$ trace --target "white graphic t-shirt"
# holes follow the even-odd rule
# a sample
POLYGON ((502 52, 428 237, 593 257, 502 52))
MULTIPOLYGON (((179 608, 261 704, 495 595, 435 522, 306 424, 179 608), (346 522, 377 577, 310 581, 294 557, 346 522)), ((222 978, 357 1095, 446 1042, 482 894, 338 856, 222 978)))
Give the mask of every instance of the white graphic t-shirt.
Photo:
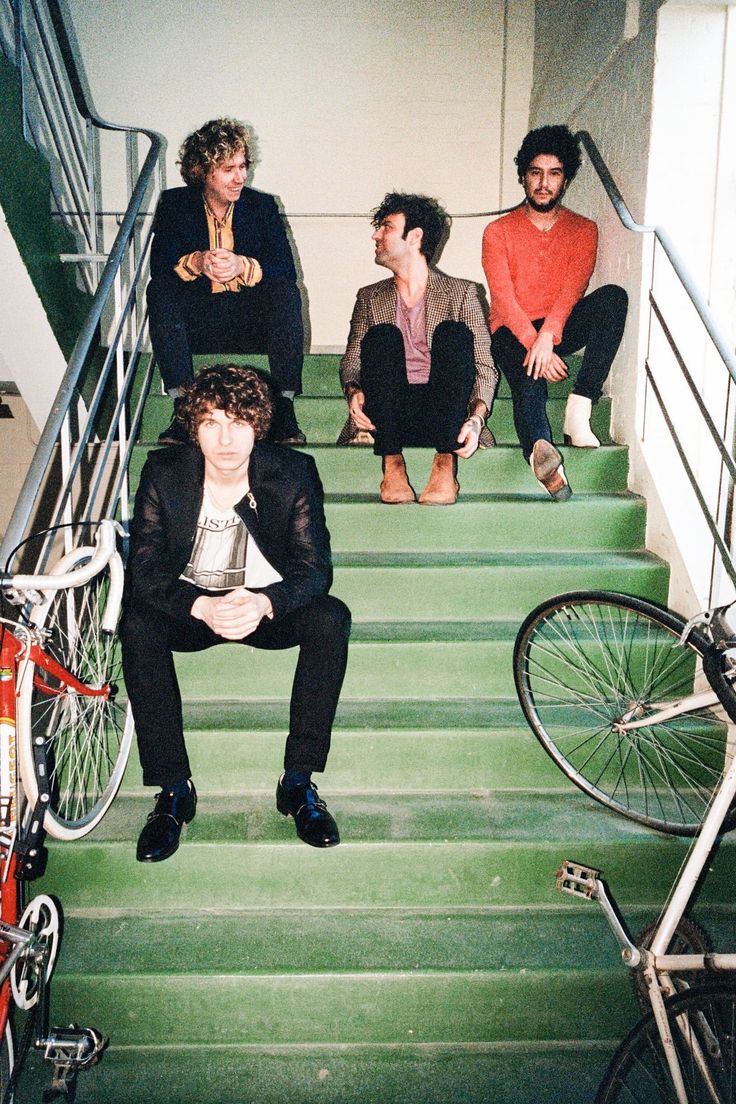
POLYGON ((224 511, 215 506, 205 486, 203 501, 198 520, 195 539, 188 563, 181 576, 183 580, 210 591, 228 591, 237 587, 260 588, 284 579, 268 561, 234 509, 224 511))

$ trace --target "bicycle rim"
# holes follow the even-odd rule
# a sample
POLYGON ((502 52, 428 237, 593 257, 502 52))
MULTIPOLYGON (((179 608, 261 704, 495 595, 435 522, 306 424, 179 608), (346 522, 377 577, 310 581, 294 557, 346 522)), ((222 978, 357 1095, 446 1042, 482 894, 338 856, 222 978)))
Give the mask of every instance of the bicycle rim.
MULTIPOLYGON (((17 736, 19 761, 24 790, 32 806, 40 794, 49 794, 44 824, 50 835, 67 840, 86 834, 99 822, 113 799, 122 779, 134 729, 127 703, 121 700, 122 674, 119 644, 116 635, 102 630, 102 622, 109 585, 108 567, 86 585, 61 591, 33 611, 30 619, 48 634, 43 651, 88 687, 107 689, 104 696, 88 697, 76 692, 38 665, 29 662, 21 669, 17 736), (32 743, 42 739, 46 756, 47 778, 38 778, 32 743)), ((89 559, 89 552, 79 549, 79 557, 71 557, 66 565, 68 571, 89 559)))
MULTIPOLYGON (((670 998, 665 1003, 668 1020, 687 1094, 689 1104, 736 1104, 736 989, 724 984, 694 988, 670 998)), ((676 1104, 677 1097, 656 1022, 652 1013, 639 1022, 615 1054, 597 1095, 595 1104, 676 1104)))
MULTIPOLYGON (((710 689, 702 670, 702 657, 709 643, 694 632, 682 648, 678 644, 684 621, 654 604, 630 596, 601 592, 578 592, 551 599, 531 613, 518 632, 514 656, 514 670, 518 695, 527 720, 547 752, 574 783, 593 798, 625 816, 665 832, 687 835, 696 834, 721 779, 728 754, 728 727, 718 704, 636 729, 621 730, 622 719, 645 720, 647 715, 692 693, 710 689)), ((732 826, 732 813, 723 827, 732 826)))

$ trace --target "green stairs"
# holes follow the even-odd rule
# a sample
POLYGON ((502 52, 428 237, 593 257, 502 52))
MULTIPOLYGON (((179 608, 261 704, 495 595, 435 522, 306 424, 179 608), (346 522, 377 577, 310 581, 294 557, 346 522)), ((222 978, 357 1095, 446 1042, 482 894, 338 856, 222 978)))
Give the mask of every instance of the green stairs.
MULTIPOLYGON (((515 444, 508 397, 499 398, 492 421, 500 446, 460 464, 461 498, 452 509, 380 505, 376 499, 380 468, 370 449, 333 447, 346 408, 337 391, 337 357, 308 357, 305 392, 297 411, 324 481, 335 566, 333 593, 347 601, 355 615, 351 654, 327 771, 318 782, 341 828, 342 845, 325 853, 305 847, 274 807, 274 790, 281 763, 294 654, 264 654, 232 645, 178 660, 200 808, 176 856, 158 867, 135 864, 134 843, 152 801, 133 759, 120 796, 98 831, 77 844, 53 845, 42 890, 60 895, 67 920, 53 991, 52 1021, 93 1023, 112 1039, 102 1065, 81 1078, 78 1101, 257 1104, 488 1104, 589 1104, 613 1049, 637 1018, 628 978, 600 910, 555 893, 554 872, 564 857, 601 867, 634 930, 657 914, 683 858, 685 843, 638 828, 589 801, 560 774, 525 727, 514 693, 510 658, 518 623, 538 600, 565 589, 607 586, 666 600, 668 567, 644 551, 645 503, 626 492, 627 452, 610 442, 597 451, 568 450, 566 466, 575 494, 568 504, 553 503, 537 487, 515 444)), ((698 912, 716 938, 733 927, 733 846, 725 842, 716 858, 698 912)), ((151 442, 170 417, 169 400, 153 394, 147 405, 144 440, 151 442)), ((420 489, 432 456, 416 449, 406 457, 414 485, 420 489)), ((605 439, 608 410, 602 402, 595 413, 605 439)), ((558 431, 564 398, 550 402, 558 431)), ((150 444, 139 446, 134 463, 136 476, 150 444)))

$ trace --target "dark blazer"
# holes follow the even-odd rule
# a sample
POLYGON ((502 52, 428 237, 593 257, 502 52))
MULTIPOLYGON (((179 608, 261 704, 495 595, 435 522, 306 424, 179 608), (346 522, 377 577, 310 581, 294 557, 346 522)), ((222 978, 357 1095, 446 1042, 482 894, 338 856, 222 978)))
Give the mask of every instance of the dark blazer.
MULTIPOLYGON (((271 599, 275 620, 327 593, 332 581, 330 542, 324 516, 322 487, 314 460, 310 456, 258 441, 251 455, 249 468, 250 488, 256 507, 249 506, 247 497, 234 507, 266 558, 283 577, 283 581, 259 589, 271 599)), ((192 604, 202 591, 179 579, 191 552, 203 497, 204 459, 196 445, 177 445, 150 453, 141 474, 130 531, 130 550, 126 574, 125 603, 143 602, 175 618, 188 619, 192 604)))
MULTIPOLYGON (((296 282, 296 274, 293 257, 283 222, 273 196, 245 187, 234 206, 233 219, 234 251, 238 254, 254 258, 261 264, 264 280, 279 278, 296 282)), ((209 242, 206 216, 201 190, 190 186, 165 190, 161 195, 154 220, 154 235, 151 250, 151 278, 171 273, 181 257, 196 250, 208 250, 209 242)), ((209 294, 209 281, 197 280, 192 283, 209 294)))

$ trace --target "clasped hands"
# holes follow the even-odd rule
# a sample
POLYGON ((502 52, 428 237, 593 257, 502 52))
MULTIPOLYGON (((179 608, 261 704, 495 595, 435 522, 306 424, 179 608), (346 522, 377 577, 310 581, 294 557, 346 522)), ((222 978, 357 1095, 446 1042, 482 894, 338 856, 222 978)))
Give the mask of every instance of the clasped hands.
POLYGON ((564 361, 553 351, 553 335, 548 331, 541 331, 527 353, 523 362, 527 375, 535 379, 541 378, 554 382, 558 382, 567 378, 568 370, 564 361))
POLYGON ((273 609, 270 600, 265 594, 251 591, 243 586, 226 594, 218 596, 200 595, 193 604, 190 612, 192 616, 205 622, 213 632, 227 640, 239 641, 254 632, 264 617, 272 617, 273 609))
MULTIPOLYGON (((456 455, 462 458, 469 458, 478 448, 480 434, 482 427, 482 420, 478 416, 466 420, 461 427, 456 441, 463 447, 454 450, 456 455)), ((362 430, 375 431, 376 427, 364 411, 365 397, 363 390, 354 390, 348 401, 349 412, 354 423, 362 430)))
POLYGON ((243 257, 229 250, 221 248, 217 248, 199 252, 201 274, 213 282, 226 283, 242 275, 244 268, 244 262, 243 257))

